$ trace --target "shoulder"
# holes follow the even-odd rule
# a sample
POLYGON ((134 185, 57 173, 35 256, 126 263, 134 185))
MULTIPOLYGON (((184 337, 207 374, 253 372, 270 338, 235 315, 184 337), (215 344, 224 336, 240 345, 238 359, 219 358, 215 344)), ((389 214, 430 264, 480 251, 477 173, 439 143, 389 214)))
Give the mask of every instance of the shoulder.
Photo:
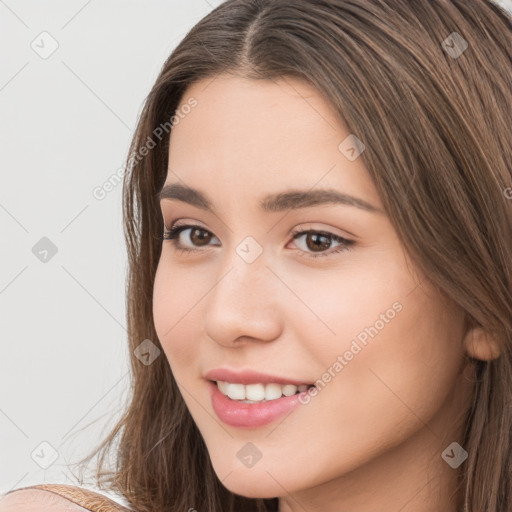
POLYGON ((34 488, 24 488, 22 489, 17 489, 6 494, 0 501, 0 512, 34 512, 38 511, 45 512, 83 512, 88 510, 60 495, 45 490, 34 488))
POLYGON ((100 493, 87 489, 71 485, 59 484, 40 484, 32 486, 16 489, 0 496, 0 512, 114 512, 131 512, 127 508, 100 493))

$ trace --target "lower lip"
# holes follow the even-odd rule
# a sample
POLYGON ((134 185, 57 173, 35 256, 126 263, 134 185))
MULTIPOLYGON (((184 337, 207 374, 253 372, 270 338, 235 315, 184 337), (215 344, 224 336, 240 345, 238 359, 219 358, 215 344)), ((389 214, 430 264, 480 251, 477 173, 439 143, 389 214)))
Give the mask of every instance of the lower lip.
POLYGON ((307 394, 307 390, 288 397, 284 396, 278 399, 252 404, 245 403, 231 399, 220 392, 216 383, 211 381, 208 381, 212 403, 214 409, 218 417, 225 423, 231 426, 240 427, 247 427, 251 428, 258 427, 268 424, 284 415, 292 410, 300 404, 299 397, 307 394))

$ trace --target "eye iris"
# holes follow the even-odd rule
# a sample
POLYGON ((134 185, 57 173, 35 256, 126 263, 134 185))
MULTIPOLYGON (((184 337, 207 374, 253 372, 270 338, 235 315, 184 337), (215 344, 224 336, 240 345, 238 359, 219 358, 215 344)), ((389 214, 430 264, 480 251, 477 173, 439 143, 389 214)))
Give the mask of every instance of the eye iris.
POLYGON ((315 251, 318 249, 328 249, 330 245, 329 237, 325 235, 316 233, 308 233, 306 236, 306 244, 309 249, 315 251), (326 242, 318 244, 319 238, 323 238, 326 242), (313 239, 314 243, 312 244, 308 243, 313 239))
POLYGON ((211 237, 211 236, 207 231, 197 228, 193 228, 195 229, 191 229, 190 237, 194 245, 207 245, 211 237), (194 236, 194 234, 199 233, 197 232, 202 233, 202 236, 194 236), (206 239, 206 244, 202 244, 201 242, 204 242, 206 239), (201 243, 197 243, 198 240, 201 243))

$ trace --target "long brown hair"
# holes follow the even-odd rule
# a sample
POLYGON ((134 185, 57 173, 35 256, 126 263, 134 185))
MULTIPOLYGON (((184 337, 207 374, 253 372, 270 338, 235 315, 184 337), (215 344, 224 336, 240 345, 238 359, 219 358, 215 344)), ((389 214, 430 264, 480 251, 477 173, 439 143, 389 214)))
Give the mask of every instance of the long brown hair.
POLYGON ((152 306, 153 283, 161 249, 162 219, 156 195, 166 179, 171 122, 192 82, 229 72, 257 80, 288 77, 309 81, 324 95, 349 129, 367 147, 361 155, 402 243, 429 279, 465 311, 468 325, 479 325, 493 335, 501 347, 501 356, 491 361, 471 361, 477 368, 473 403, 468 411, 463 445, 469 456, 462 466, 458 496, 468 512, 503 512, 512 510, 511 443, 512 415, 512 199, 512 21, 504 10, 486 0, 227 0, 196 24, 169 56, 145 102, 130 148, 124 181, 123 208, 128 255, 127 320, 132 372, 131 395, 123 416, 106 438, 87 459, 100 454, 96 475, 98 487, 121 491, 139 512, 198 510, 216 512, 277 510, 277 499, 249 499, 229 492, 216 477, 201 435, 184 403, 164 355, 144 366, 133 351, 147 338, 163 351, 153 325, 152 306), (104 458, 116 441, 116 466, 104 472, 104 458))

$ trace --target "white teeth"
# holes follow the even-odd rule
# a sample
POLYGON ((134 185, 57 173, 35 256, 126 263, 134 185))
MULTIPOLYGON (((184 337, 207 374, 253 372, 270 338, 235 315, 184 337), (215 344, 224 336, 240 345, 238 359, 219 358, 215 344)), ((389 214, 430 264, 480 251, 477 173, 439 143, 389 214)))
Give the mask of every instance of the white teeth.
POLYGON ((216 383, 220 391, 225 395, 227 395, 227 389, 229 384, 227 382, 221 381, 216 381, 216 383))
POLYGON ((222 393, 233 400, 239 400, 248 403, 253 403, 278 399, 284 396, 293 396, 297 391, 302 392, 307 390, 309 386, 305 385, 296 386, 291 384, 283 385, 275 383, 269 383, 265 384, 261 383, 244 385, 237 383, 230 383, 222 381, 217 381, 217 386, 222 393))
POLYGON ((286 396, 290 396, 296 393, 298 388, 294 385, 284 385, 282 389, 282 393, 286 396))
POLYGON ((281 398, 282 394, 282 392, 281 385, 274 383, 268 383, 265 387, 265 396, 266 400, 272 400, 276 399, 281 398))
POLYGON ((251 384, 245 386, 245 399, 253 401, 260 401, 264 399, 266 394, 265 391, 265 386, 262 384, 251 384))
POLYGON ((227 386, 227 393, 226 393, 228 397, 234 400, 241 400, 245 399, 245 386, 242 384, 228 383, 227 386))

